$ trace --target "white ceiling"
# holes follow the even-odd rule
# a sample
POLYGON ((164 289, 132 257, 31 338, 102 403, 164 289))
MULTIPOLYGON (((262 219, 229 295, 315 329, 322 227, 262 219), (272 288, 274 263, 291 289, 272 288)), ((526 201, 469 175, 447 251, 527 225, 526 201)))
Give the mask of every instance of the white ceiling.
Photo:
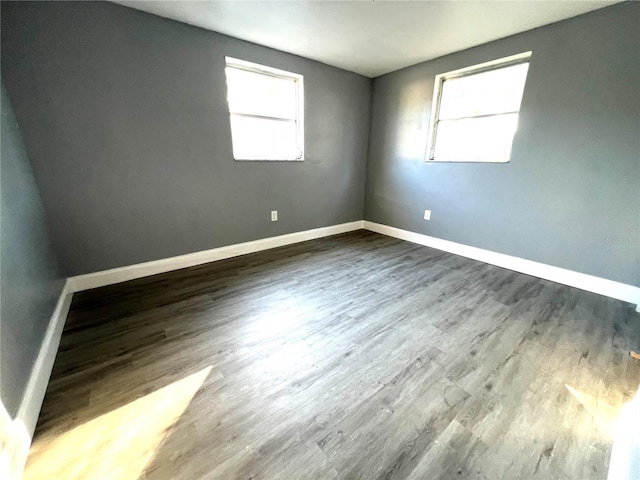
POLYGON ((411 2, 375 1, 193 1, 114 0, 123 5, 305 57, 368 76, 373 77, 424 61, 611 5, 622 0, 542 1, 462 1, 458 0, 411 2))

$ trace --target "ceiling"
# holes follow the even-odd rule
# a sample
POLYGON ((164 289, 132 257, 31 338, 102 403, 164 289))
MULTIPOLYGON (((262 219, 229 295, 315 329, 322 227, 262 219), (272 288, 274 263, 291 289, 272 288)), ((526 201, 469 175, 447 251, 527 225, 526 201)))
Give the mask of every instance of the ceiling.
POLYGON ((312 59, 370 77, 374 77, 411 65, 611 5, 621 0, 545 1, 462 1, 458 0, 411 2, 375 1, 193 1, 114 0, 123 5, 312 59))

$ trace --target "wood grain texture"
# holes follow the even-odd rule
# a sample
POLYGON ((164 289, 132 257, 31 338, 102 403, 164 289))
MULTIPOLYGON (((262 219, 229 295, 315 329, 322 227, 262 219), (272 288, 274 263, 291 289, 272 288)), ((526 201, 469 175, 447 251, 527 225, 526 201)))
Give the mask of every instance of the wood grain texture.
POLYGON ((73 479, 356 478, 596 479, 605 478, 614 422, 620 407, 633 396, 640 382, 640 364, 627 353, 640 344, 640 319, 629 304, 370 232, 357 231, 75 294, 24 478, 57 478, 73 479))

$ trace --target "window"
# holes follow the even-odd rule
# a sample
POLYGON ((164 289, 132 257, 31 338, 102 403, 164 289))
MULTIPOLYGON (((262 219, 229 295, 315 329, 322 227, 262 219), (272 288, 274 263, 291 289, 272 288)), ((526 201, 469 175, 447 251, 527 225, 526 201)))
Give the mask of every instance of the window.
POLYGON ((226 57, 226 71, 228 99, 234 159, 239 160, 304 160, 303 147, 304 142, 303 125, 303 76, 244 61, 226 57))
POLYGON ((517 128, 518 118, 531 52, 525 53, 467 68, 450 72, 436 76, 435 82, 427 160, 447 162, 506 162, 510 160, 512 142, 517 128))

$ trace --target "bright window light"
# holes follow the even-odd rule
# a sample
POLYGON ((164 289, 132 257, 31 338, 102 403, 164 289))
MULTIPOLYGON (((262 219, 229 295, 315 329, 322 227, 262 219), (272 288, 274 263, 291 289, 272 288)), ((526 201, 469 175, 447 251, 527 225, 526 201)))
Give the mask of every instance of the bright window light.
POLYGON ((304 160, 303 103, 303 76, 232 58, 226 56, 226 72, 229 108, 234 159, 239 160, 304 160))
POLYGON ((529 65, 531 51, 521 54, 443 74, 436 76, 429 139, 427 160, 439 162, 506 162, 510 161, 512 142, 517 129, 519 112, 529 65))

